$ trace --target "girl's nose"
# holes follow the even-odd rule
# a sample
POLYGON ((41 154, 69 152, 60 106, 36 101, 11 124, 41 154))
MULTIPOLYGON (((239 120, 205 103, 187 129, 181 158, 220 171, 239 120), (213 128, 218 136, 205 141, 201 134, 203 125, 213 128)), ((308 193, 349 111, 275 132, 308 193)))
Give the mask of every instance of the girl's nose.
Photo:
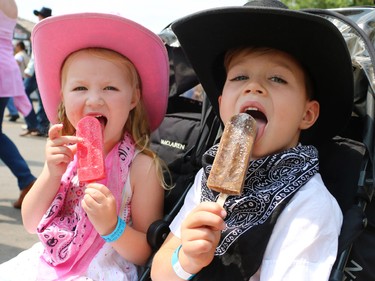
POLYGON ((92 106, 92 107, 96 106, 100 106, 104 105, 104 101, 100 93, 94 92, 96 93, 91 93, 87 96, 86 103, 87 106, 92 106))

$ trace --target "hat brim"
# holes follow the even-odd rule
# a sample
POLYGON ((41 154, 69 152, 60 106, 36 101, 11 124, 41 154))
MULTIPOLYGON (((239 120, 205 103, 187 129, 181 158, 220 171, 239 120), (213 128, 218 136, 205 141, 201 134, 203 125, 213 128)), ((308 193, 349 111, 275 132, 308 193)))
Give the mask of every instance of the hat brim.
POLYGON ((50 17, 40 22, 33 28, 32 41, 35 64, 35 69, 38 86, 46 114, 51 123, 58 123, 57 109, 61 101, 61 88, 60 73, 64 60, 72 53, 83 48, 95 47, 113 50, 127 57, 135 66, 141 79, 142 87, 142 97, 148 116, 151 130, 157 129, 163 119, 166 111, 169 88, 169 65, 167 52, 160 38, 155 34, 144 27, 132 21, 116 15, 96 13, 82 13, 50 17))
POLYGON ((301 142, 315 144, 328 139, 340 133, 347 124, 352 111, 353 97, 353 79, 351 59, 345 42, 339 30, 329 21, 321 17, 301 12, 284 9, 270 8, 240 7, 228 7, 208 10, 196 13, 178 20, 171 26, 217 113, 219 113, 218 106, 218 98, 221 94, 226 77, 223 61, 225 52, 232 48, 248 46, 262 46, 282 50, 294 56, 306 69, 313 83, 314 89, 314 97, 320 104, 320 115, 316 123, 309 129, 302 132, 301 142))

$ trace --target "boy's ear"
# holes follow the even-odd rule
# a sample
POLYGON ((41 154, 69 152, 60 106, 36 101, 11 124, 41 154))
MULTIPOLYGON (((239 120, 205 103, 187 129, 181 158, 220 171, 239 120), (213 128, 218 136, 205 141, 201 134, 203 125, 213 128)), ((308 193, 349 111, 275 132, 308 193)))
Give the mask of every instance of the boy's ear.
POLYGON ((315 100, 311 100, 306 103, 306 108, 305 113, 302 120, 301 119, 300 129, 303 130, 310 128, 316 121, 318 119, 320 110, 320 106, 318 102, 315 100))

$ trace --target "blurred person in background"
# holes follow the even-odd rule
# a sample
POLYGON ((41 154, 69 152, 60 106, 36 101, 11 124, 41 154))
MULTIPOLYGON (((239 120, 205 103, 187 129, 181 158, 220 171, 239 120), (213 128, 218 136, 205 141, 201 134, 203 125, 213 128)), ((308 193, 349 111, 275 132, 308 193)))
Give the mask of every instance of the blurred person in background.
MULTIPOLYGON (((30 135, 35 136, 47 136, 49 127, 50 124, 46 115, 44 109, 40 96, 36 79, 34 65, 34 59, 32 54, 31 58, 24 72, 25 77, 24 81, 25 91, 31 102, 31 95, 34 91, 37 95, 39 104, 36 113, 33 108, 29 115, 25 117, 26 125, 27 123, 26 131, 21 134, 21 136, 26 136, 30 135)), ((45 7, 43 7, 39 10, 33 10, 34 15, 38 17, 39 21, 51 16, 52 14, 52 9, 45 7)))
MULTIPOLYGON (((15 58, 18 65, 19 66, 22 77, 23 79, 24 77, 24 70, 25 70, 30 59, 30 56, 27 54, 25 45, 23 41, 20 41, 16 43, 14 53, 15 51, 15 58)), ((7 104, 7 108, 9 112, 9 117, 10 115, 9 121, 14 122, 18 120, 20 116, 19 117, 18 111, 15 105, 12 97, 10 97, 7 104)))
POLYGON ((26 162, 18 150, 16 146, 2 131, 2 124, 4 115, 4 111, 10 97, 13 97, 17 109, 25 116, 29 114, 32 106, 25 93, 19 68, 14 57, 14 50, 12 42, 13 34, 16 23, 18 12, 17 6, 14 0, 0 0, 0 87, 0 159, 8 166, 11 171, 17 178, 20 191, 20 195, 17 201, 12 204, 16 208, 20 208, 24 197, 31 188, 36 179, 32 174, 26 162))

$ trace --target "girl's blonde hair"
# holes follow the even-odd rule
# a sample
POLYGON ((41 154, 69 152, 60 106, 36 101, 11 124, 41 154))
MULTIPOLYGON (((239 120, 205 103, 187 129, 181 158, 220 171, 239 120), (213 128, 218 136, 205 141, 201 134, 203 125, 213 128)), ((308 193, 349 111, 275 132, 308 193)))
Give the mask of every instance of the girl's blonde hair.
MULTIPOLYGON (((123 129, 123 134, 126 131, 130 133, 134 139, 136 148, 153 159, 156 167, 159 181, 161 186, 165 189, 169 189, 170 187, 165 181, 163 174, 163 172, 168 170, 166 165, 150 147, 150 136, 151 132, 147 116, 147 112, 141 98, 137 105, 129 112, 129 116, 123 129)), ((100 48, 86 48, 88 49, 83 49, 69 55, 63 64, 61 71, 61 90, 66 82, 66 70, 70 60, 72 58, 79 52, 83 50, 93 56, 107 60, 115 64, 125 70, 125 77, 132 86, 133 84, 133 94, 138 90, 142 93, 142 89, 141 80, 135 67, 129 59, 122 55, 112 50, 100 48)), ((62 101, 58 109, 59 122, 63 123, 63 135, 75 135, 75 129, 66 116, 65 107, 62 101)))

